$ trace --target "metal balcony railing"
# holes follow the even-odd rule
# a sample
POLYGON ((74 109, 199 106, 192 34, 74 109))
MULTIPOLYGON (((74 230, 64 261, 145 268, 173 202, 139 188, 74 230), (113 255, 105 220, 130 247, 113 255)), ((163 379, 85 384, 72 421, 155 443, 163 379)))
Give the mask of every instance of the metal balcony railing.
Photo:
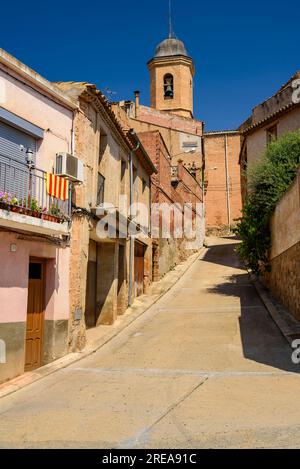
POLYGON ((71 214, 71 184, 69 184, 69 199, 65 201, 59 199, 51 196, 47 192, 47 181, 46 172, 37 168, 31 167, 30 164, 23 163, 12 157, 3 156, 0 152, 0 208, 6 208, 13 211, 50 220, 53 219, 66 220, 70 220, 71 214))

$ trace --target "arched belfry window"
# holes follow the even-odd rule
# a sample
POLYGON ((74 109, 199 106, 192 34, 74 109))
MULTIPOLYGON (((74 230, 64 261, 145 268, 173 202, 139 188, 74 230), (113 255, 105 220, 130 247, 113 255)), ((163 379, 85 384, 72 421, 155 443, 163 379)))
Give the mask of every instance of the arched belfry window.
POLYGON ((170 74, 166 74, 164 77, 164 98, 167 99, 173 99, 174 97, 174 79, 172 75, 170 74))

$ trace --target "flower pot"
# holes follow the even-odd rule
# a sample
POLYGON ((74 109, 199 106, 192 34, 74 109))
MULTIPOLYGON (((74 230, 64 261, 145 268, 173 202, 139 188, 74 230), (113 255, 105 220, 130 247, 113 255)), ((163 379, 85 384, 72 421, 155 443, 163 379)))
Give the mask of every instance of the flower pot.
POLYGON ((31 216, 36 218, 40 218, 41 217, 41 213, 36 211, 32 211, 32 212, 31 216))
POLYGON ((24 208, 23 211, 24 209, 23 213, 28 216, 32 216, 33 212, 30 208, 24 208))
POLYGON ((62 221, 63 220, 59 218, 56 216, 52 215, 52 221, 56 223, 61 223, 62 221))
POLYGON ((6 203, 2 201, 0 201, 0 208, 2 209, 6 209, 7 210, 8 209, 8 205, 6 203))
POLYGON ((12 205, 10 208, 10 211, 17 213, 23 214, 24 212, 24 208, 16 205, 12 205))
POLYGON ((56 222, 54 223, 59 223, 62 221, 59 218, 53 215, 49 214, 43 214, 42 217, 43 220, 47 221, 56 222))

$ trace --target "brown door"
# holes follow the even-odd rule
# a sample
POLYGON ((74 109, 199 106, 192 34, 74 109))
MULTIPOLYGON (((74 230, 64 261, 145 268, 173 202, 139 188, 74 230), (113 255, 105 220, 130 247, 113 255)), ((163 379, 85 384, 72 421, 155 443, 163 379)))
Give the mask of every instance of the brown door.
POLYGON ((135 296, 137 297, 142 295, 144 291, 144 246, 140 243, 136 242, 135 245, 135 263, 134 267, 135 287, 135 296))
POLYGON ((45 272, 45 265, 43 260, 30 259, 29 268, 28 298, 27 315, 26 341, 25 356, 25 371, 36 369, 42 365, 43 337, 44 322, 45 272))

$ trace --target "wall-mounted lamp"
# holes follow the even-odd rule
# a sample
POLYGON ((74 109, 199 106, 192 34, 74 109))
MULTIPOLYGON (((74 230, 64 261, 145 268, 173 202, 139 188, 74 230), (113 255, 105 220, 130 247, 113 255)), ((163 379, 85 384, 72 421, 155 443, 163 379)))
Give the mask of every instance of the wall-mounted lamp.
POLYGON ((34 164, 34 153, 32 149, 31 148, 27 148, 26 153, 26 160, 27 164, 30 169, 33 169, 35 165, 34 164))

